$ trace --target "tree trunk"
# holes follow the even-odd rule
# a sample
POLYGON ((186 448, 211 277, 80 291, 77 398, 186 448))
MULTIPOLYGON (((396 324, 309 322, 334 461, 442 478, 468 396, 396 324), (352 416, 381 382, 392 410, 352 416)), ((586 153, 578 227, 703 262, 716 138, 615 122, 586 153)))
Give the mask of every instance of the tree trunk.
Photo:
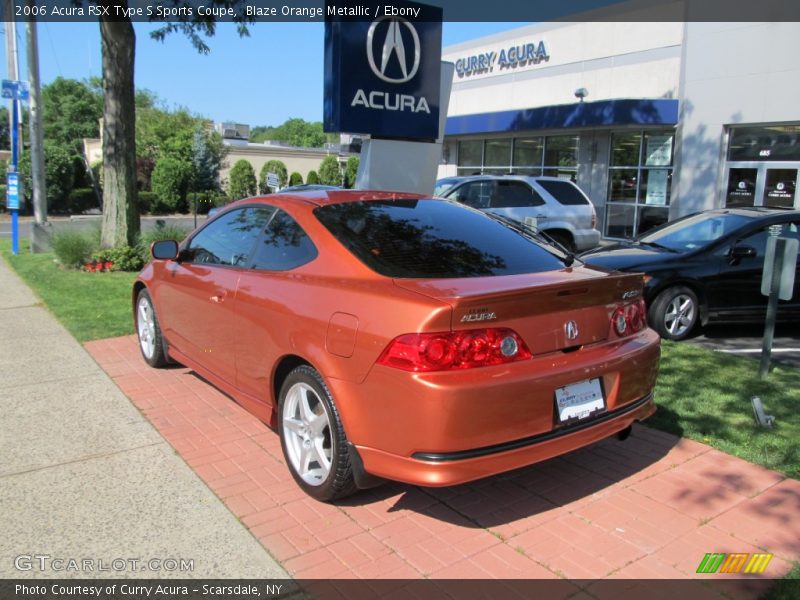
MULTIPOLYGON (((113 247, 136 244, 140 223, 137 202, 135 131, 134 76, 135 35, 132 23, 128 20, 114 22, 100 18, 102 53, 104 103, 103 132, 103 214, 101 243, 103 247, 113 247)), ((101 1, 101 5, 111 5, 110 1, 101 1)), ((127 7, 127 2, 118 3, 127 7)))

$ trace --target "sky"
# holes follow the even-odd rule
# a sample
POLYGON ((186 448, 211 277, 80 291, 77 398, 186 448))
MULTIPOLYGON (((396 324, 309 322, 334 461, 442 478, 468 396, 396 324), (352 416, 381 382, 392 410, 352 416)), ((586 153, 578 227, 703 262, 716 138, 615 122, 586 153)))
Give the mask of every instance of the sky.
MULTIPOLYGON (((136 87, 152 90, 170 109, 180 106, 217 121, 231 121, 252 125, 278 125, 290 118, 302 118, 308 121, 321 121, 323 101, 323 47, 324 25, 320 23, 285 22, 281 23, 260 22, 250 26, 250 38, 240 38, 232 23, 218 23, 216 36, 207 41, 212 50, 209 55, 199 55, 182 33, 173 33, 163 42, 152 40, 149 35, 158 25, 146 23, 134 24, 137 39, 135 77, 136 87)), ((38 25, 41 82, 45 85, 59 76, 81 80, 101 75, 100 37, 98 23, 63 23, 43 22, 38 25)), ((521 26, 526 23, 505 23, 445 22, 443 26, 443 47, 521 26)), ((24 24, 18 23, 17 30, 21 79, 27 79, 24 24)), ((4 38, 0 46, 2 77, 8 79, 4 38)))

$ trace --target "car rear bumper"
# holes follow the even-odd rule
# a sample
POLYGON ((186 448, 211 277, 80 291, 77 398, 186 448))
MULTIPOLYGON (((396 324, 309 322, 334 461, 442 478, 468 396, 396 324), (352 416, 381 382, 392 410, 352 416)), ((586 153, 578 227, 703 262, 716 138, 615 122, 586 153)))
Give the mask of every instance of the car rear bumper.
POLYGON ((644 420, 656 411, 652 393, 630 404, 589 421, 563 429, 493 446, 449 453, 416 453, 410 457, 397 456, 374 448, 355 446, 360 456, 365 471, 374 475, 411 484, 432 487, 456 485, 523 467, 558 456, 601 440, 627 428, 633 423, 644 420))
POLYGON ((577 251, 583 251, 597 247, 600 242, 601 236, 599 231, 595 229, 590 229, 588 230, 576 230, 575 235, 575 246, 577 251))
POLYGON ((658 334, 648 329, 627 338, 594 344, 568 352, 553 352, 515 363, 475 369, 430 373, 410 373, 376 364, 362 383, 328 379, 347 435, 363 460, 365 471, 376 476, 423 485, 450 485, 521 467, 598 441, 653 413, 652 395, 658 370, 660 350, 658 334), (594 378, 601 380, 606 409, 597 416, 575 423, 559 424, 555 402, 555 389, 594 378))

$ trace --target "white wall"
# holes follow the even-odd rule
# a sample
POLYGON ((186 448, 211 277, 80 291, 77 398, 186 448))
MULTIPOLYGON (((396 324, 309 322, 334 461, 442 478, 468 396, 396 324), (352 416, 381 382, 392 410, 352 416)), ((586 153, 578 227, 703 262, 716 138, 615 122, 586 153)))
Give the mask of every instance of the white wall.
POLYGON ((722 204, 722 180, 724 173, 724 133, 725 125, 800 122, 800 23, 705 23, 699 22, 686 24, 679 138, 676 148, 676 166, 671 217, 722 204))
POLYGON ((525 27, 445 48, 442 59, 453 62, 480 53, 495 52, 515 46, 544 41, 550 55, 549 60, 505 70, 495 67, 490 71, 462 77, 455 73, 449 112, 450 116, 573 103, 575 89, 583 87, 589 91, 588 101, 622 98, 656 98, 677 96, 680 70, 680 50, 683 27, 681 23, 630 23, 583 22, 577 23, 548 23, 525 27))

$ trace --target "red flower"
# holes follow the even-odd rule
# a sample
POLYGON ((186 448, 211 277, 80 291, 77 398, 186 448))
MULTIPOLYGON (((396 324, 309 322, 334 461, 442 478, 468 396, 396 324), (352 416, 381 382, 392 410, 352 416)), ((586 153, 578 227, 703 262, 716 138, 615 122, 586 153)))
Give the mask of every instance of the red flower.
POLYGON ((113 263, 114 262, 108 261, 104 263, 104 265, 105 269, 109 271, 112 269, 113 263))

